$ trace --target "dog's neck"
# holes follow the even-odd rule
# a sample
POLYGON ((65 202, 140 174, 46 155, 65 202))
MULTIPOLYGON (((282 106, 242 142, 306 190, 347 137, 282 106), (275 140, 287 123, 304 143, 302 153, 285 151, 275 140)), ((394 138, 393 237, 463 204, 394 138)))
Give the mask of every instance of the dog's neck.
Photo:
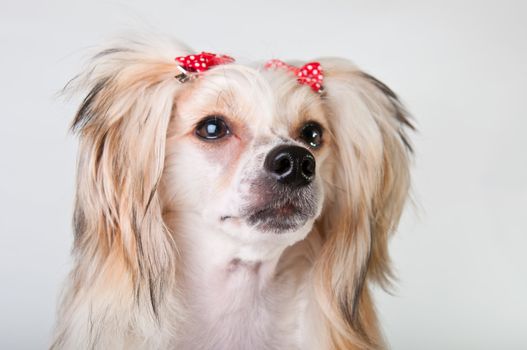
POLYGON ((251 244, 245 244, 226 235, 222 231, 206 225, 195 224, 193 228, 184 232, 178 232, 176 240, 180 250, 180 276, 185 287, 191 290, 202 292, 196 294, 192 293, 192 297, 197 296, 205 298, 210 297, 220 305, 233 295, 241 302, 243 291, 255 291, 264 289, 272 283, 277 264, 285 248, 271 245, 262 244, 258 246, 251 244))
POLYGON ((227 235, 218 229, 208 226, 195 217, 192 223, 172 220, 173 229, 179 250, 178 273, 178 284, 189 314, 189 323, 184 327, 181 348, 189 348, 218 349, 218 344, 231 344, 231 349, 248 348, 253 344, 266 344, 265 339, 280 339, 282 349, 285 342, 290 342, 290 348, 295 348, 294 340, 297 332, 302 328, 299 324, 299 316, 304 310, 306 297, 298 291, 305 292, 305 284, 312 259, 307 255, 314 249, 307 249, 308 241, 304 240, 290 246, 268 242, 261 242, 257 244, 244 243, 227 235))

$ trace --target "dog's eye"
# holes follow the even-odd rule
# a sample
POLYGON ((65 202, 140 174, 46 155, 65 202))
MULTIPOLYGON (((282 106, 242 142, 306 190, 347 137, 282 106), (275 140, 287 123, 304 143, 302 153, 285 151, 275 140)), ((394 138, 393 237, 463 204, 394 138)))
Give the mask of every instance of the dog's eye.
POLYGON ((209 116, 204 119, 198 123, 195 132, 197 136, 203 139, 208 140, 214 140, 222 138, 230 134, 230 130, 224 120, 219 116, 209 116))
POLYGON ((313 148, 319 148, 322 143, 322 127, 317 123, 313 122, 309 122, 303 126, 300 132, 300 139, 309 146, 313 148))

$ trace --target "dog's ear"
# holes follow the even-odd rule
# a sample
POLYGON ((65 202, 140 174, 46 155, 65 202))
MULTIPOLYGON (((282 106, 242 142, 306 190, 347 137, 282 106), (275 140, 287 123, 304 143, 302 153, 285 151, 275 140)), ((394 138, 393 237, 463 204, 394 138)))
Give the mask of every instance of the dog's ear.
POLYGON ((88 93, 80 106, 72 127, 80 136, 76 204, 74 218, 74 248, 75 264, 62 302, 54 348, 83 348, 87 346, 99 348, 126 348, 126 337, 156 338, 155 342, 161 341, 156 332, 166 326, 162 316, 171 310, 168 290, 172 289, 175 270, 175 249, 171 235, 163 221, 157 189, 164 165, 166 132, 174 107, 174 100, 180 84, 174 77, 177 73, 174 57, 187 53, 181 45, 169 43, 164 50, 132 40, 101 51, 94 57, 85 73, 73 80, 74 89, 87 89, 88 93))
POLYGON ((319 60, 325 71, 323 97, 330 126, 331 143, 334 148, 335 160, 333 177, 328 181, 329 187, 325 208, 320 221, 327 235, 323 250, 316 266, 319 278, 319 300, 330 325, 332 341, 336 348, 349 348, 355 346, 366 349, 382 347, 382 337, 376 330, 376 320, 368 289, 368 280, 374 280, 386 288, 392 276, 387 248, 389 235, 397 225, 409 190, 409 167, 411 148, 405 131, 413 128, 407 113, 392 90, 375 78, 359 70, 348 61, 340 59, 325 59, 319 60))

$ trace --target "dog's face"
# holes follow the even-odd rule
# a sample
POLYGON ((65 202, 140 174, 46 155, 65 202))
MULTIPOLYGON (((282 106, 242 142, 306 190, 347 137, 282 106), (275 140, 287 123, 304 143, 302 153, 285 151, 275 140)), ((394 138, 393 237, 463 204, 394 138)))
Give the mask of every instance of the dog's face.
POLYGON ((320 213, 324 202, 324 178, 330 167, 327 160, 331 147, 331 133, 322 104, 322 96, 309 88, 298 84, 294 76, 290 77, 280 72, 253 69, 234 65, 230 65, 209 71, 181 92, 176 98, 175 109, 168 133, 164 179, 166 206, 183 217, 189 214, 205 223, 247 243, 265 240, 285 240, 289 242, 301 239, 310 231, 315 220, 320 213))

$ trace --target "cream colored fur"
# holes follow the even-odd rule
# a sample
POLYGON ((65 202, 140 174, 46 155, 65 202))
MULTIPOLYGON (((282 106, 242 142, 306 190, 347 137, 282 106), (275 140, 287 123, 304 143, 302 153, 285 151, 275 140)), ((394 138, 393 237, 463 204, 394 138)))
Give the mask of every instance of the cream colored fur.
POLYGON ((261 64, 247 66, 232 64, 215 67, 183 85, 176 78, 175 57, 192 53, 188 48, 176 42, 138 39, 121 41, 101 50, 68 88, 88 91, 72 126, 80 138, 75 219, 74 267, 68 279, 61 302, 52 349, 376 349, 384 347, 369 290, 371 282, 388 286, 391 276, 387 246, 389 235, 395 230, 408 193, 410 150, 405 130, 411 127, 407 114, 392 91, 376 79, 364 73, 347 60, 328 58, 318 59, 325 71, 324 91, 321 95, 302 85, 286 70, 264 70, 261 64), (285 142, 306 147, 298 138, 298 128, 307 121, 317 121, 324 129, 324 145, 314 152, 317 166, 313 187, 317 192, 317 214, 289 233, 260 232, 243 220, 242 208, 259 200, 250 184, 256 181, 266 153, 275 146, 285 142), (222 143, 204 143, 193 134, 196 123, 208 114, 222 114, 232 121, 235 136, 222 143))

